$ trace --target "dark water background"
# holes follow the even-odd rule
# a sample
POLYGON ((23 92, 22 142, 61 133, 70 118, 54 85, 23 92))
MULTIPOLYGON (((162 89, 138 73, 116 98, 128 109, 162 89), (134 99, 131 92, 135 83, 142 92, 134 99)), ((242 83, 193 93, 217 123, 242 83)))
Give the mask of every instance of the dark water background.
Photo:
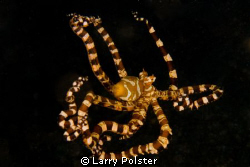
MULTIPOLYGON (((71 30, 68 23, 69 18, 65 15, 74 12, 84 15, 99 15, 103 21, 103 25, 110 34, 119 50, 126 68, 129 75, 138 76, 142 68, 157 77, 155 85, 158 89, 164 90, 168 88, 169 83, 167 67, 149 34, 145 25, 134 21, 130 12, 135 9, 151 21, 174 60, 174 64, 177 69, 180 87, 184 86, 210 83, 222 86, 225 92, 220 100, 196 111, 185 111, 180 113, 174 110, 171 102, 160 102, 172 128, 173 132, 168 149, 157 155, 150 155, 145 157, 158 159, 154 166, 250 166, 249 158, 250 154, 250 94, 250 1, 244 0, 239 1, 191 0, 186 1, 178 0, 111 1, 79 0, 66 2, 56 1, 51 2, 19 1, 13 1, 1 0, 0 5, 0 36, 1 40, 0 61, 1 109, 0 166, 81 166, 80 159, 84 156, 90 156, 90 152, 85 148, 80 139, 73 142, 64 142, 63 137, 63 132, 57 124, 57 118, 60 111, 67 108, 64 99, 67 90, 78 76, 89 76, 90 83, 86 84, 85 90, 93 89, 95 93, 105 96, 109 96, 93 74, 89 66, 85 48, 81 40, 71 30)), ((131 140, 124 142, 114 142, 110 149, 118 150, 139 144, 144 144, 154 140, 159 133, 158 123, 151 109, 149 109, 146 124, 131 140)), ((100 61, 103 68, 114 82, 118 82, 118 76, 107 48, 102 40, 92 28, 88 29, 96 42, 100 61)), ((93 125, 102 120, 114 120, 123 123, 129 120, 130 115, 125 113, 117 113, 94 105, 90 110, 90 117, 93 125)), ((79 97, 79 101, 84 98, 84 92, 79 97)))

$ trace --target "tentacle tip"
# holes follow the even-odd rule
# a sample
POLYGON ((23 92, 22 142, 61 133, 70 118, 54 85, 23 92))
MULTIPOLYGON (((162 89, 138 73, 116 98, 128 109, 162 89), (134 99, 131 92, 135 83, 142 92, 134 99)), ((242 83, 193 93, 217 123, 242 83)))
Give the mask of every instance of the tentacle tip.
POLYGON ((70 17, 71 17, 73 13, 68 14, 65 16, 70 17))
POLYGON ((88 76, 84 77, 83 76, 83 81, 88 81, 88 76))
POLYGON ((68 98, 68 95, 65 99, 65 101, 69 103, 73 103, 75 99, 74 95, 70 96, 68 98))
POLYGON ((76 16, 76 13, 70 13, 65 16, 70 17, 76 16))

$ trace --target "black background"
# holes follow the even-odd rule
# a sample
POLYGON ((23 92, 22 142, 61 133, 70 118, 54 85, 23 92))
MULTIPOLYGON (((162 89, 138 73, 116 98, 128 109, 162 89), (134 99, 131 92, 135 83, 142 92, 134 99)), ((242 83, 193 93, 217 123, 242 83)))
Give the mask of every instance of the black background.
MULTIPOLYGON (((216 102, 201 108, 197 111, 188 111, 178 112, 173 109, 171 102, 159 102, 169 120, 173 132, 168 149, 157 155, 145 156, 149 158, 157 158, 157 164, 150 166, 249 166, 250 148, 250 107, 249 103, 250 59, 250 1, 242 1, 230 0, 226 1, 204 0, 169 0, 111 1, 79 0, 63 2, 59 1, 48 2, 44 1, 14 1, 0 0, 0 29, 1 41, 0 59, 1 103, 1 131, 0 144, 1 166, 81 166, 80 159, 84 156, 90 156, 90 152, 85 148, 80 138, 73 142, 67 142, 63 140, 63 132, 57 124, 57 118, 60 111, 67 108, 64 98, 67 90, 78 76, 89 76, 90 81, 79 95, 79 101, 84 98, 84 91, 92 89, 98 94, 110 97, 94 76, 88 63, 86 51, 82 42, 71 30, 68 23, 69 19, 66 15, 74 12, 84 15, 99 15, 103 21, 103 25, 110 34, 119 50, 128 73, 137 77, 142 68, 157 77, 155 87, 162 90, 167 89, 169 84, 167 67, 149 34, 144 24, 134 21, 130 11, 136 10, 151 21, 174 60, 174 64, 177 70, 180 87, 184 86, 210 83, 222 86, 225 92, 222 98, 216 102)), ((108 145, 114 150, 121 150, 137 144, 144 144, 154 140, 160 132, 156 119, 150 107, 145 125, 131 140, 122 142, 114 141, 113 145, 108 145)), ((91 26, 88 30, 95 40, 101 64, 103 68, 114 82, 118 82, 118 76, 107 48, 97 32, 91 26)), ((129 120, 129 114, 123 113, 117 113, 94 105, 90 110, 91 127, 102 120, 114 120, 123 123, 129 120)))

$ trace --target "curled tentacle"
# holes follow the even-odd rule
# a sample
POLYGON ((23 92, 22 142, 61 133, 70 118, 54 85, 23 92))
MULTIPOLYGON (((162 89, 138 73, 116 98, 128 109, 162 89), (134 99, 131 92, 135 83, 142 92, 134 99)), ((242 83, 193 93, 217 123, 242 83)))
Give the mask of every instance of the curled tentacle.
POLYGON ((108 153, 104 151, 102 151, 99 157, 99 159, 122 159, 122 157, 131 158, 139 155, 150 154, 158 154, 161 150, 166 149, 168 144, 169 144, 168 138, 169 134, 172 134, 172 131, 170 127, 169 126, 168 121, 166 117, 158 103, 156 99, 157 98, 155 98, 152 103, 154 111, 156 115, 159 122, 161 128, 159 137, 155 141, 144 145, 140 145, 132 147, 131 148, 121 152, 115 153, 112 152, 108 153))
POLYGON ((105 135, 102 134, 109 131, 110 132, 111 132, 122 135, 121 140, 123 136, 125 136, 130 137, 139 130, 145 120, 146 116, 146 110, 143 108, 136 108, 134 112, 133 113, 132 118, 129 122, 128 124, 120 124, 116 122, 112 121, 103 121, 97 124, 92 131, 90 136, 88 136, 88 140, 86 139, 84 139, 84 141, 85 145, 93 151, 93 154, 98 155, 102 150, 102 146, 105 141, 110 141, 112 137, 105 135), (87 142, 90 141, 92 142, 87 142))
POLYGON ((209 84, 202 84, 204 85, 192 86, 185 87, 178 89, 177 93, 178 91, 179 96, 176 101, 174 101, 173 105, 177 111, 182 111, 187 108, 191 109, 197 109, 202 106, 205 105, 206 105, 217 100, 222 96, 223 92, 218 86, 209 84), (210 92, 208 91, 213 92, 207 96, 204 96, 194 101, 191 101, 188 96, 188 95, 197 94, 206 92, 210 92))
POLYGON ((64 134, 65 137, 67 141, 71 141, 77 138, 81 133, 80 126, 78 126, 79 120, 80 122, 80 116, 79 118, 77 114, 76 116, 77 110, 77 106, 76 106, 74 93, 80 91, 80 87, 89 79, 86 77, 79 77, 78 80, 74 81, 73 83, 73 87, 70 88, 67 93, 65 101, 69 103, 69 109, 65 111, 61 111, 59 115, 58 122, 58 123, 61 128, 66 130, 64 134))

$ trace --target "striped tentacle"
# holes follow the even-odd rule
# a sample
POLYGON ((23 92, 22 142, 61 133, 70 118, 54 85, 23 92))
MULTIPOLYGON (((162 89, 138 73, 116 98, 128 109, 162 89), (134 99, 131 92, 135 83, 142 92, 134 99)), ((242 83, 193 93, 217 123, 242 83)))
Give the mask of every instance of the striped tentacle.
POLYGON ((71 141, 75 139, 81 134, 83 134, 84 138, 86 135, 86 139, 89 135, 90 137, 89 124, 87 119, 88 117, 88 109, 92 104, 92 102, 95 97, 94 93, 91 91, 89 92, 88 92, 77 113, 78 122, 77 123, 77 131, 73 133, 68 133, 71 131, 66 131, 64 134, 67 138, 66 137, 67 141, 71 141))
POLYGON ((94 25, 97 30, 102 37, 103 39, 106 43, 112 56, 117 70, 120 78, 126 77, 127 75, 127 73, 122 62, 122 60, 119 54, 118 50, 109 34, 108 33, 101 24, 101 20, 102 19, 99 18, 95 19, 94 25))
MULTIPOLYGON (((89 145, 94 152, 94 154, 99 154, 102 149, 103 144, 105 141, 109 141, 111 140, 111 136, 106 135, 102 135, 104 132, 109 131, 114 133, 119 134, 123 136, 126 136, 126 138, 130 137, 135 133, 137 132, 139 128, 143 125, 143 121, 144 122, 146 117, 146 113, 145 106, 144 108, 142 107, 136 107, 133 113, 132 118, 129 122, 128 124, 119 124, 115 122, 111 121, 103 121, 96 125, 91 134, 92 140, 91 138, 92 143, 90 144, 89 145)), ((124 138, 119 138, 122 139, 124 138)))
POLYGON ((89 92, 86 96, 81 106, 78 111, 78 115, 80 118, 79 126, 81 127, 81 131, 83 135, 83 141, 87 147, 88 148, 95 154, 98 153, 98 145, 100 145, 99 139, 102 133, 106 131, 111 131, 118 134, 124 135, 128 133, 127 126, 129 125, 121 125, 111 121, 103 121, 96 125, 93 131, 90 131, 89 126, 89 124, 87 120, 88 114, 88 108, 93 104, 91 103, 97 104, 101 106, 116 110, 117 109, 123 109, 126 111, 131 111, 133 108, 133 106, 127 102, 121 102, 113 100, 97 95, 96 96, 93 92, 89 92), (118 102, 120 106, 118 108, 117 106, 118 102))
POLYGON ((106 107, 113 110, 120 111, 133 111, 134 109, 134 104, 130 102, 122 101, 113 100, 102 96, 96 95, 96 97, 93 102, 94 104, 104 107, 106 107))
MULTIPOLYGON (((136 107, 136 108, 128 102, 111 100, 107 98, 99 96, 97 96, 97 97, 94 101, 95 104, 102 106, 118 111, 133 111, 131 120, 128 122, 129 130, 127 134, 119 133, 121 135, 120 140, 129 138, 135 133, 136 133, 143 124, 144 121, 146 117, 146 111, 144 108, 140 108, 136 107)), ((100 148, 99 146, 100 151, 102 148, 102 146, 105 141, 110 141, 112 136, 104 135, 99 139, 100 148)))
POLYGON ((97 53, 93 39, 91 37, 88 32, 84 30, 84 26, 85 27, 89 26, 89 24, 93 23, 94 18, 92 17, 86 17, 78 15, 74 15, 70 21, 70 25, 73 31, 82 39, 84 43, 88 54, 88 58, 93 72, 98 79, 107 90, 111 93, 112 93, 111 86, 112 88, 113 83, 102 69, 98 59, 97 53))
POLYGON ((104 132, 109 131, 114 133, 119 134, 123 136, 131 136, 142 126, 144 121, 146 117, 146 112, 145 107, 147 107, 148 106, 145 106, 141 107, 136 107, 133 113, 132 118, 129 122, 128 124, 119 124, 115 122, 111 121, 103 121, 96 125, 93 130, 91 134, 91 138, 93 138, 88 140, 92 142, 90 143, 85 143, 93 152, 93 154, 98 155, 102 149, 103 144, 105 141, 109 141, 111 140, 111 136, 106 135, 102 135, 104 132))
POLYGON ((157 46, 160 50, 165 61, 166 61, 169 73, 170 83, 169 89, 172 90, 176 90, 178 89, 177 82, 177 72, 173 65, 173 60, 172 58, 165 48, 163 43, 159 37, 157 35, 154 28, 147 19, 146 19, 142 17, 138 17, 138 13, 136 12, 134 12, 132 13, 137 21, 140 21, 145 22, 148 28, 149 32, 156 43, 157 46))
POLYGON ((64 134, 66 140, 71 141, 75 139, 80 135, 81 131, 80 126, 78 126, 79 120, 80 122, 80 116, 79 118, 77 114, 76 116, 77 107, 75 102, 75 98, 74 94, 75 92, 79 92, 80 88, 88 79, 87 77, 79 77, 78 80, 74 81, 73 83, 73 87, 70 88, 67 93, 65 101, 69 103, 69 109, 66 111, 61 111, 59 115, 59 122, 58 120, 59 125, 61 128, 66 130, 64 134))
POLYGON ((218 86, 210 84, 203 84, 201 85, 195 86, 191 86, 185 87, 178 89, 177 94, 178 92, 179 96, 177 99, 177 101, 175 101, 173 105, 174 105, 175 109, 179 111, 183 111, 185 108, 196 109, 204 105, 206 105, 217 100, 222 96, 223 92, 218 86), (189 98, 188 95, 203 93, 208 91, 213 92, 207 96, 204 96, 192 102, 189 98))
POLYGON ((111 121, 102 121, 96 125, 93 130, 90 136, 84 137, 83 142, 84 140, 85 145, 91 150, 93 154, 99 156, 101 152, 100 152, 102 148, 103 142, 103 140, 112 140, 107 138, 109 138, 109 136, 102 138, 101 139, 101 135, 105 132, 109 131, 114 133, 124 135, 128 134, 129 130, 129 126, 125 124, 118 124, 117 122, 111 121))
MULTIPOLYGON (((106 107, 113 110, 118 111, 129 111, 133 112, 132 117, 128 125, 131 125, 128 127, 132 127, 132 125, 135 130, 134 126, 135 126, 134 124, 138 125, 140 123, 144 121, 145 120, 139 119, 141 120, 137 120, 138 116, 140 118, 145 116, 144 112, 146 112, 146 111, 142 111, 142 108, 141 110, 137 108, 135 110, 135 106, 133 102, 119 101, 114 100, 110 99, 107 98, 102 96, 96 95, 96 97, 93 102, 95 104, 101 106, 106 107), (141 117, 140 116, 141 114, 141 117)), ((99 139, 103 141, 99 141, 102 143, 106 142, 108 137, 108 141, 110 141, 112 137, 105 135, 102 136, 104 137, 99 139)), ((129 136, 132 136, 132 129, 130 128, 128 134, 126 134, 119 139, 122 139, 129 138, 129 136)))
MULTIPOLYGON (((133 107, 130 103, 126 102, 122 103, 118 101, 108 99, 98 95, 96 95, 92 92, 88 92, 86 96, 79 109, 77 115, 72 118, 71 117, 72 121, 68 121, 73 125, 75 125, 68 128, 64 135, 66 137, 67 141, 71 141, 75 139, 81 134, 83 134, 83 141, 87 147, 88 148, 95 154, 98 153, 98 149, 100 150, 97 145, 101 145, 101 141, 99 141, 99 136, 106 131, 111 131, 118 134, 125 135, 129 133, 128 129, 129 129, 128 125, 121 125, 111 121, 105 121, 101 122, 94 128, 93 132, 90 131, 89 126, 88 119, 87 121, 88 115, 88 109, 92 104, 92 103, 100 105, 101 103, 101 106, 113 109, 123 109, 130 112, 133 107), (117 103, 121 104, 120 105, 124 104, 125 105, 120 107, 122 108, 117 108, 117 103), (101 127, 102 131, 99 131, 101 127), (114 103, 115 105, 111 104, 114 103), (104 103, 101 102, 104 101, 104 103)), ((65 125, 61 123, 66 129, 68 123, 65 125)), ((74 110, 74 114, 76 114, 76 110, 74 110)), ((65 115, 65 113, 64 113, 60 115, 65 115)), ((70 94, 72 93, 67 93, 70 94)))
POLYGON ((168 142, 169 144, 168 138, 169 134, 172 134, 171 128, 169 126, 168 121, 162 110, 157 101, 155 97, 152 103, 153 107, 153 108, 159 122, 161 129, 159 137, 155 141, 144 145, 140 145, 132 147, 130 149, 123 151, 119 153, 114 153, 112 152, 108 153, 104 151, 102 151, 99 157, 99 159, 122 159, 122 157, 131 158, 139 155, 150 154, 156 154, 160 151, 167 148, 168 142))
POLYGON ((160 90, 156 90, 155 92, 157 97, 162 100, 171 101, 176 100, 178 96, 177 91, 167 90, 162 91, 160 90))
POLYGON ((111 141, 112 140, 112 136, 106 134, 102 135, 101 135, 98 142, 97 146, 97 150, 99 150, 95 152, 98 152, 98 156, 99 156, 103 149, 103 146, 106 141, 111 141))
POLYGON ((129 128, 129 130, 128 134, 124 135, 119 138, 120 140, 127 139, 131 137, 139 130, 141 126, 143 126, 144 123, 146 118, 147 110, 149 104, 145 103, 147 104, 139 105, 139 107, 136 107, 134 111, 133 112, 132 117, 128 124, 129 128))

